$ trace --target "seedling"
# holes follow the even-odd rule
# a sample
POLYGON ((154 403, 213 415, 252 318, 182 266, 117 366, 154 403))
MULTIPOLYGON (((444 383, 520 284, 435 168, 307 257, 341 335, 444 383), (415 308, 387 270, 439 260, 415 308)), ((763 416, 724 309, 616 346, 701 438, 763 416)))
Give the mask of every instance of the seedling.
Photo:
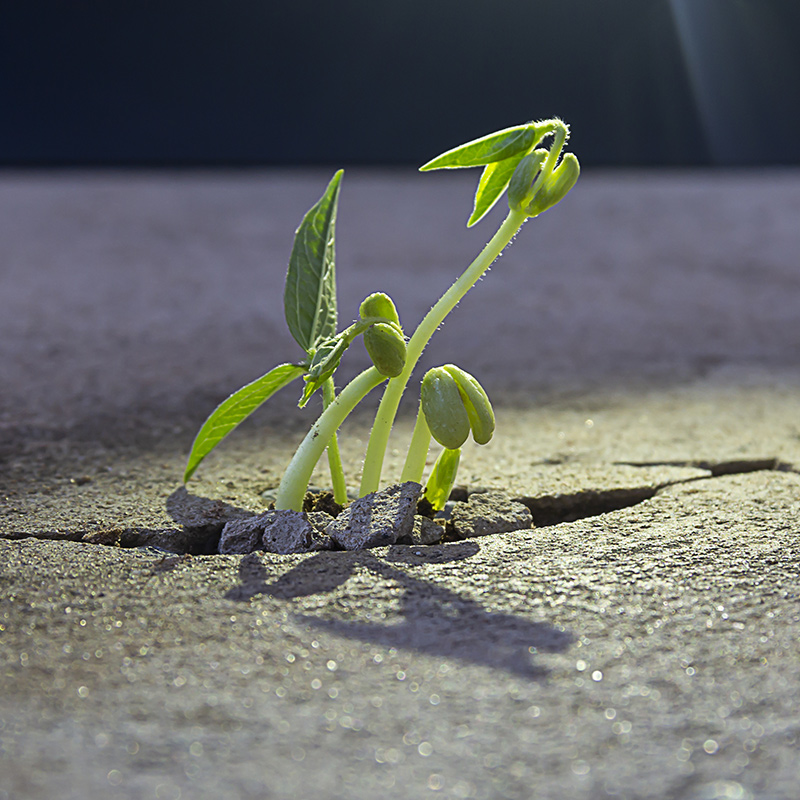
MULTIPOLYGON (((342 504, 347 501, 346 483, 338 448, 337 431, 344 420, 371 390, 388 381, 373 424, 362 472, 360 497, 379 488, 385 452, 400 400, 421 354, 443 320, 487 270, 528 219, 537 216, 559 202, 575 184, 580 173, 576 156, 562 153, 569 129, 560 119, 550 119, 505 129, 449 150, 421 167, 421 171, 483 166, 468 227, 483 219, 507 189, 509 212, 499 229, 472 263, 433 306, 407 340, 393 301, 381 292, 369 295, 360 305, 358 321, 338 332, 335 268, 335 227, 342 172, 336 172, 320 200, 308 211, 297 230, 287 272, 284 299, 286 322, 305 356, 296 362, 281 364, 227 398, 207 419, 194 440, 183 478, 187 482, 205 457, 237 426, 280 389, 302 376, 305 383, 298 406, 303 407, 316 392, 321 391, 323 410, 290 461, 279 486, 275 508, 300 511, 313 469, 326 450, 335 500, 342 504), (373 365, 358 375, 337 394, 333 377, 346 350, 361 335, 373 365), (549 148, 538 146, 549 139, 549 148)), ((421 482, 432 437, 444 447, 427 481, 425 495, 435 509, 443 507, 455 481, 462 446, 470 434, 479 445, 490 441, 494 430, 494 415, 487 395, 475 378, 451 364, 429 370, 422 381, 420 405, 401 479, 421 482)))

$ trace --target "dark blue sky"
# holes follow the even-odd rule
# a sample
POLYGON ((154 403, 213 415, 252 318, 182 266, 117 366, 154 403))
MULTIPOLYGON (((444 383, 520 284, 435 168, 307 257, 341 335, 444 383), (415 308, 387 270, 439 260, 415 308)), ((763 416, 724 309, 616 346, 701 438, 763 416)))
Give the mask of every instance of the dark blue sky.
POLYGON ((341 0, 249 0, 174 2, 167 0, 29 0, 4 4, 0 13, 0 164, 330 164, 419 163, 460 141, 533 118, 560 115, 573 126, 572 148, 586 165, 800 164, 800 2, 789 0, 341 0))

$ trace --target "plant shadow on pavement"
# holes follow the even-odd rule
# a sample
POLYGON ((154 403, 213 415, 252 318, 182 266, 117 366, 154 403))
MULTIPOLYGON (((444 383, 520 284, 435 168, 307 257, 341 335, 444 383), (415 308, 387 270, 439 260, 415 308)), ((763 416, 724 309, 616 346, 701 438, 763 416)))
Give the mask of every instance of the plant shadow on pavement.
POLYGON ((417 652, 432 656, 453 658, 462 662, 503 670, 529 680, 545 678, 548 671, 531 658, 540 652, 563 652, 574 640, 574 636, 567 631, 505 612, 489 610, 477 602, 436 584, 415 577, 392 563, 412 568, 467 559, 479 552, 479 545, 471 540, 425 548, 396 545, 388 549, 385 560, 367 551, 334 554, 324 552, 308 558, 271 582, 260 556, 255 553, 242 559, 239 568, 240 584, 229 591, 225 598, 236 601, 246 601, 260 593, 284 600, 333 592, 358 571, 366 569, 380 579, 398 584, 404 590, 400 602, 401 622, 386 622, 333 619, 307 614, 294 614, 293 620, 348 638, 417 652))

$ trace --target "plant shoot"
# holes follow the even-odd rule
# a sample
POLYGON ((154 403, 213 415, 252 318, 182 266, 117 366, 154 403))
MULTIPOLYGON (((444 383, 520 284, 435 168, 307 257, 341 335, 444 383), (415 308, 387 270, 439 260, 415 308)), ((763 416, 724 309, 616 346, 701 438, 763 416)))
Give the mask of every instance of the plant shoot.
MULTIPOLYGON (((359 497, 379 490, 384 456, 398 407, 418 360, 438 327, 511 241, 528 218, 536 217, 562 200, 577 181, 580 169, 576 156, 563 152, 569 129, 561 120, 553 119, 506 128, 450 150, 423 165, 419 170, 483 167, 467 226, 480 222, 507 190, 509 213, 489 242, 407 337, 392 299, 382 292, 371 293, 360 305, 357 321, 339 332, 335 267, 335 230, 342 171, 336 172, 319 201, 307 212, 296 232, 285 283, 284 304, 287 326, 304 354, 294 362, 281 364, 231 395, 212 412, 196 436, 185 468, 184 483, 190 479, 204 458, 234 429, 281 388, 302 377, 304 383, 298 405, 303 408, 315 393, 321 392, 323 409, 287 466, 276 495, 275 508, 300 511, 314 467, 326 451, 335 501, 347 503, 346 480, 339 455, 337 433, 341 424, 369 392, 386 382, 367 446, 359 497), (372 364, 337 393, 333 378, 344 354, 357 337, 361 337, 372 364)), ((451 363, 429 370, 422 379, 419 409, 401 480, 421 482, 432 438, 443 447, 425 486, 425 496, 435 510, 443 507, 455 482, 462 446, 470 434, 478 444, 486 444, 494 433, 495 419, 489 398, 475 377, 451 363)))

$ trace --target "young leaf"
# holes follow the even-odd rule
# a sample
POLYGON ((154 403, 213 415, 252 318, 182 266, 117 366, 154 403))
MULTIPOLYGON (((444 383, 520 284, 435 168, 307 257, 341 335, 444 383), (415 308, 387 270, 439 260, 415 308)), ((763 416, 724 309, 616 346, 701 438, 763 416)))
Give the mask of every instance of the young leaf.
POLYGON ((308 211, 296 232, 285 283, 284 302, 286 321, 293 337, 307 353, 315 349, 320 340, 336 335, 337 315, 335 269, 335 227, 340 184, 343 171, 339 170, 333 177, 321 199, 308 211))
POLYGON ((420 167, 420 171, 425 171, 444 168, 464 168, 485 165, 504 160, 516 155, 527 153, 544 134, 535 123, 529 123, 499 131, 461 145, 442 154, 420 167))
POLYGON ((424 495, 436 512, 443 509, 449 497, 455 482, 460 460, 460 449, 449 449, 445 448, 440 454, 434 466, 425 488, 424 495))
POLYGON ((268 373, 238 390, 219 405, 203 424, 194 441, 187 463, 183 479, 186 484, 201 462, 216 446, 219 442, 277 391, 305 373, 305 367, 291 364, 283 364, 274 368, 268 373))
POLYGON ((304 379, 306 383, 298 407, 303 408, 316 390, 322 386, 338 367, 342 357, 353 340, 352 327, 340 333, 321 342, 315 352, 304 379))
POLYGON ((471 227, 483 218, 494 206, 508 185, 517 166, 526 153, 522 152, 505 160, 488 164, 484 169, 479 182, 474 201, 474 208, 466 227, 471 227))

